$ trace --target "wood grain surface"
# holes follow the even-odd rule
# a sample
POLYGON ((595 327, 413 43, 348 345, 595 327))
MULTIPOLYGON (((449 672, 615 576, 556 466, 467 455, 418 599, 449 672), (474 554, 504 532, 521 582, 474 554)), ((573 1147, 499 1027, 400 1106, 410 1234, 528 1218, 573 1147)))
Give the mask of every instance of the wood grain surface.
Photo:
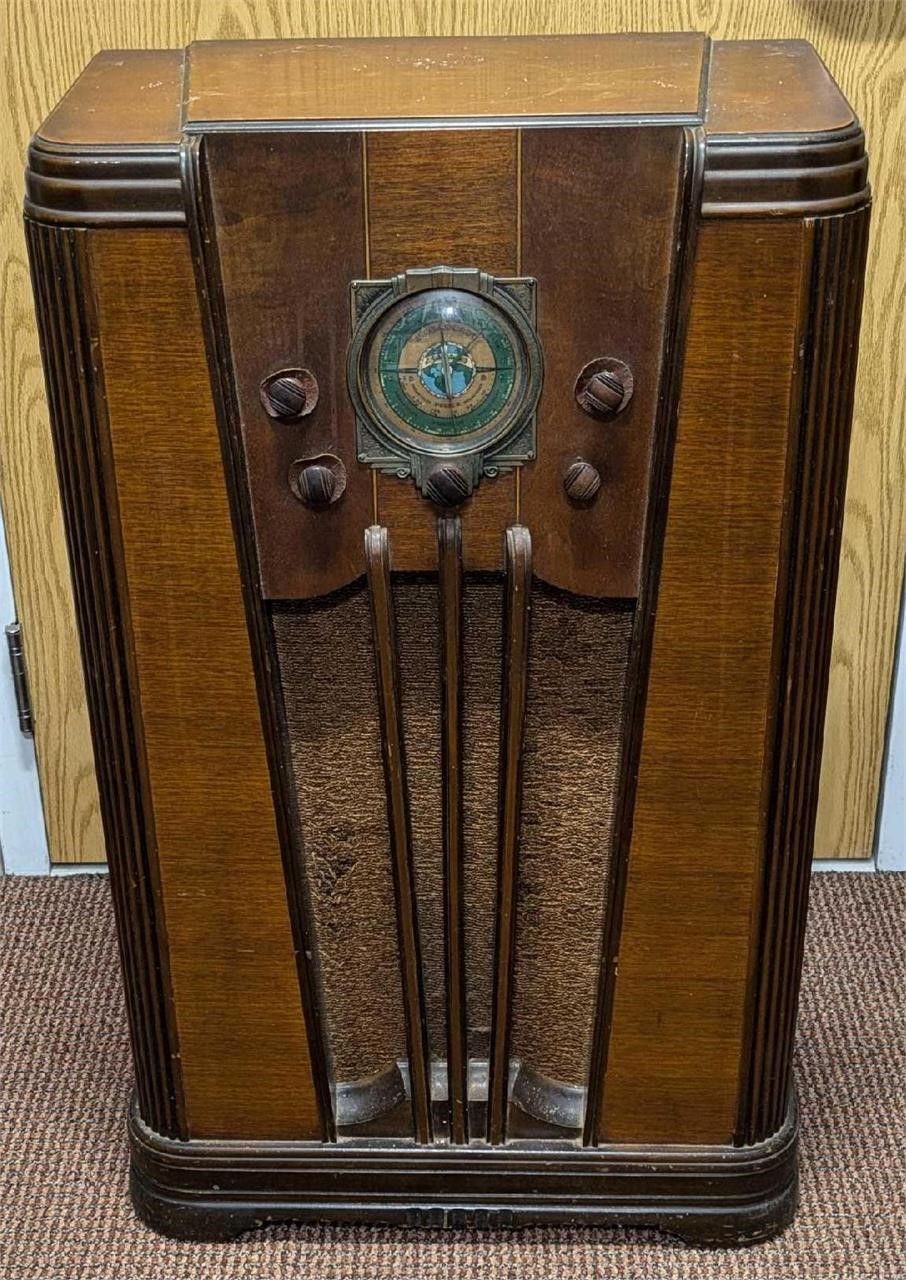
POLYGON ((160 885, 189 1137, 216 1137, 241 1132, 261 1138, 317 1138, 321 1136, 259 706, 187 236, 183 231, 113 231, 91 232, 89 246, 129 610, 160 885))
MULTIPOLYGON (((367 270, 372 278, 387 278, 413 265, 444 264, 458 267, 476 263, 489 272, 503 276, 518 275, 518 171, 516 130, 435 132, 427 149, 417 134, 406 131, 375 132, 366 137, 368 204, 367 270), (434 193, 435 206, 425 199, 426 190, 434 193)), ((436 512, 419 497, 413 485, 380 473, 377 477, 378 516, 391 533, 393 569, 426 571, 436 565, 436 512)), ((463 555, 466 570, 493 570, 501 568, 505 527, 515 513, 515 478, 512 472, 481 483, 462 509, 463 555)))
POLYGON ((650 41, 629 33, 603 51, 593 41, 568 35, 542 45, 520 36, 495 43, 492 66, 489 47, 466 40, 441 44, 434 39, 420 39, 402 49, 389 41, 353 41, 282 44, 201 44, 191 50, 186 115, 188 124, 240 119, 389 119, 416 115, 429 119, 454 118, 465 112, 481 116, 581 115, 605 109, 620 114, 696 114, 699 105, 704 41, 694 33, 660 34, 655 58, 650 41), (670 76, 662 75, 658 65, 670 65, 670 76))
POLYGON ((731 1142, 736 1125, 739 1074, 745 1024, 751 930, 758 900, 765 834, 763 778, 774 677, 774 616, 786 496, 791 407, 805 263, 805 231, 799 222, 707 223, 700 232, 647 696, 603 1101, 599 1142, 731 1142), (726 312, 751 314, 748 330, 725 324, 726 312))
POLYGON ((906 8, 897 0, 475 0, 389 0, 380 7, 358 0, 338 6, 323 0, 160 0, 154 4, 125 4, 119 0, 5 0, 0 17, 0 46, 4 86, 0 130, 3 274, 3 409, 0 486, 37 722, 37 745, 51 852, 55 861, 97 860, 103 849, 68 573, 20 221, 23 158, 28 137, 96 51, 103 48, 178 47, 194 39, 662 30, 704 30, 716 38, 803 38, 813 41, 867 128, 875 197, 836 626, 816 848, 818 856, 865 857, 871 854, 906 534, 906 379, 903 360, 906 277, 906 195, 901 172, 906 136, 906 8))

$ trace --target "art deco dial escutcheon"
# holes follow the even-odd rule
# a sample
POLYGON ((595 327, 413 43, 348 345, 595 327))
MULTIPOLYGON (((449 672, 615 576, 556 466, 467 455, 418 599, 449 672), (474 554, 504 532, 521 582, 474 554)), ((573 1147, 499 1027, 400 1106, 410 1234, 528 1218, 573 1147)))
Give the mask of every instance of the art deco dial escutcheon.
POLYGON ((500 280, 474 269, 438 267, 406 271, 392 280, 354 282, 352 288, 354 330, 348 365, 348 383, 357 418, 358 461, 404 480, 411 477, 422 494, 440 507, 453 507, 465 500, 482 478, 524 463, 535 454, 535 409, 542 381, 542 354, 534 326, 534 280, 500 280))

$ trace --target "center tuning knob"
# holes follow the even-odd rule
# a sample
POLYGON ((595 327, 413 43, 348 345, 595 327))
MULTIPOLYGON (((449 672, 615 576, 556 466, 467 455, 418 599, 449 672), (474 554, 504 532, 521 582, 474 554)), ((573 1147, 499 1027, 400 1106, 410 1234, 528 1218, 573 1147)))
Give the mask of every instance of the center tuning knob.
POLYGON ((426 478, 423 487, 423 494, 438 507, 449 508, 457 506, 464 502, 469 495, 470 489, 469 481, 461 468, 451 463, 441 463, 433 468, 426 478))

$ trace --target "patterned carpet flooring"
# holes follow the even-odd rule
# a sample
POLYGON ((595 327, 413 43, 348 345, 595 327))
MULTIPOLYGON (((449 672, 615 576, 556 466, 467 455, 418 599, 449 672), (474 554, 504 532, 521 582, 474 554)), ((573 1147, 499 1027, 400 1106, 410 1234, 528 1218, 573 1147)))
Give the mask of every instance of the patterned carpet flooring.
POLYGON ((815 877, 800 1020, 797 1078, 802 1110, 802 1204, 793 1226, 769 1243, 738 1251, 703 1251, 652 1232, 552 1228, 490 1233, 342 1227, 272 1228, 228 1245, 195 1245, 164 1240, 135 1220, 128 1199, 124 1117, 129 1089, 128 1047, 108 887, 105 877, 0 881, 3 949, 3 1080, 5 1145, 0 1203, 0 1280, 412 1280, 787 1280, 906 1280, 906 875, 833 874, 815 877))

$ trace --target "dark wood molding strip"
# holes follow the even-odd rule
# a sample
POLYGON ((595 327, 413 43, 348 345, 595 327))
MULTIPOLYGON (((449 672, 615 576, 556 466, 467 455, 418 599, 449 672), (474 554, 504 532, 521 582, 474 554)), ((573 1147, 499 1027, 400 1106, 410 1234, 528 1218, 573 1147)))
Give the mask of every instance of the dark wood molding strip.
MULTIPOLYGON (((857 123, 823 134, 707 135, 702 213, 703 217, 818 216, 854 210, 868 201, 867 165, 862 128, 857 123)), ((29 144, 25 212, 33 221, 84 226, 141 225, 185 225, 187 218, 180 179, 180 148, 171 144, 117 145, 86 145, 51 143, 36 135, 29 144)), ((319 121, 316 129, 340 131, 445 130, 564 127, 568 125, 625 126, 629 118, 605 115, 568 119, 563 117, 357 120, 319 121)), ((311 121, 237 122, 206 122, 187 131, 187 136, 219 132, 274 132, 313 128, 311 121)), ((702 121, 688 116, 634 117, 631 122, 641 127, 674 123, 696 128, 702 121)))
POLYGON ((625 697, 623 750, 619 774, 619 802, 615 818, 614 852, 602 938, 602 957, 589 1074, 583 1142, 592 1146, 597 1140, 601 1112, 627 874, 652 645, 672 467, 694 267, 698 220, 696 213, 701 199, 705 150, 704 132, 690 129, 685 137, 684 176, 676 211, 676 258, 669 319, 664 329, 663 382, 650 477, 649 517, 645 532, 640 589, 633 626, 625 697))
POLYGON ((103 226, 120 225, 179 226, 187 223, 180 174, 180 146, 171 144, 120 146, 51 143, 36 135, 29 144, 26 177, 25 215, 36 221, 66 225, 103 226))
POLYGON ((744 1067, 747 1084, 741 1102, 738 1142, 755 1143, 778 1126, 791 1093, 790 1068, 809 886, 836 590, 869 217, 867 209, 853 215, 817 220, 812 227, 812 272, 804 348, 808 354, 801 382, 795 464, 799 478, 790 491, 803 496, 794 511, 777 688, 782 691, 774 722, 765 879, 762 898, 758 971, 753 977, 754 1031, 744 1067))
POLYGON ((775 216, 802 217, 840 213, 861 207, 869 201, 868 166, 861 126, 856 122, 845 128, 818 135, 707 136, 702 212, 704 218, 775 216))
POLYGON ((437 524, 441 639, 442 647, 442 782, 447 1050, 447 1070, 451 1141, 458 1146, 468 1142, 468 1052, 464 934, 462 712, 463 691, 462 608, 463 575, 462 564, 462 533, 460 517, 439 517, 437 524))
POLYGON ((290 1144, 225 1141, 176 1143, 150 1131, 134 1110, 131 1118, 132 1194, 141 1217, 154 1228, 176 1238, 226 1239, 267 1222, 337 1219, 427 1227, 494 1227, 540 1223, 648 1226, 674 1232, 690 1242, 738 1244, 741 1237, 750 1243, 776 1232, 790 1220, 796 1203, 796 1108, 791 1102, 783 1127, 765 1142, 745 1148, 675 1145, 555 1149, 404 1147, 397 1143, 290 1144), (519 1195, 503 1189, 518 1185, 519 1195))
POLYGON ((95 361, 85 232, 45 227, 25 222, 69 554, 108 857, 139 1104, 146 1119, 168 1135, 184 1137, 185 1127, 178 1068, 179 1057, 164 959, 163 923, 155 887, 153 826, 142 788, 144 766, 138 700, 131 671, 125 590, 117 555, 116 500, 107 480, 103 386, 95 361))
POLYGON ((288 909, 293 933, 300 993, 322 1137, 330 1142, 336 1138, 325 1032, 312 963, 307 959, 315 954, 306 905, 309 899, 295 814, 296 810, 293 785, 285 756, 284 707, 272 673, 278 669, 273 633, 262 596, 244 460, 217 246, 204 171, 203 142, 199 140, 184 146, 180 159, 182 183, 214 403, 217 415, 225 477, 241 581, 285 879, 288 909))
POLYGON ((432 1128, 427 1027, 420 946, 400 689, 391 577, 389 535, 385 527, 374 525, 365 530, 365 560, 374 638, 375 663, 389 827, 409 1065, 410 1087, 415 1139, 420 1144, 432 1143, 432 1128))
POLYGON ((506 1141, 509 1082, 509 1055, 515 938, 518 859, 522 803, 522 775, 530 629, 532 570, 532 548, 530 531, 520 524, 507 528, 505 544, 505 587, 501 728, 498 866, 494 973, 488 1090, 487 1141, 494 1146, 506 1141))

